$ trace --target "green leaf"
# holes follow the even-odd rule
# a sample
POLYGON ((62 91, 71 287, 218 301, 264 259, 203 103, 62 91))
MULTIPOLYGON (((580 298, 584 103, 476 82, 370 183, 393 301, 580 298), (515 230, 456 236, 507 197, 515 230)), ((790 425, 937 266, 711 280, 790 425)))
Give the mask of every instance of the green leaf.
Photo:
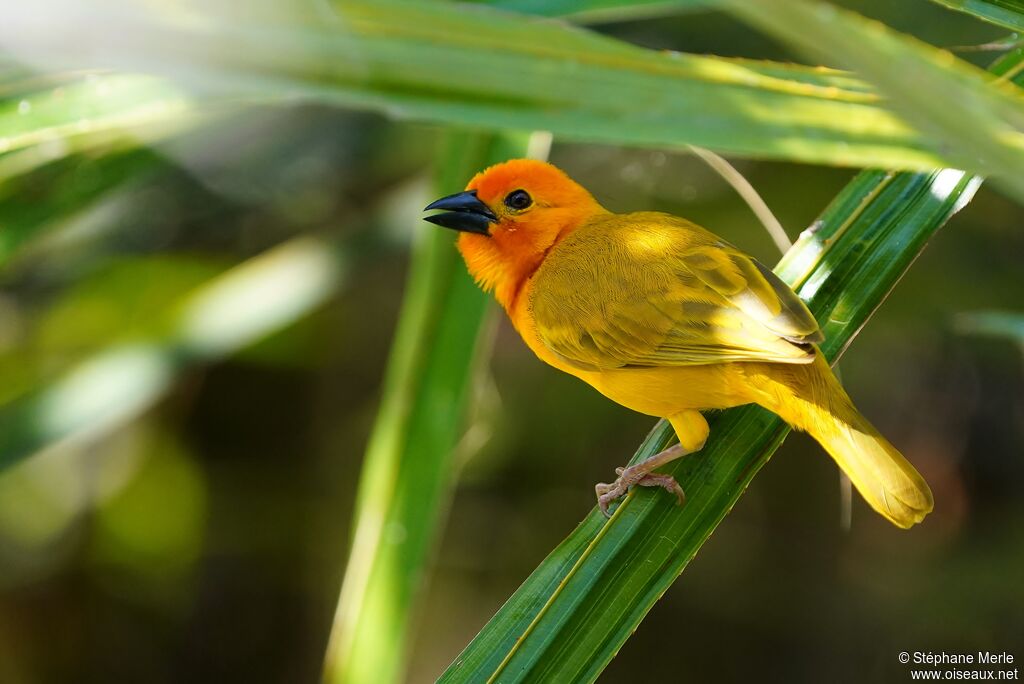
POLYGON ((951 9, 972 15, 987 22, 1017 31, 1024 31, 1024 1, 1020 0, 932 0, 937 3, 951 9))
MULTIPOLYGON (((439 679, 448 684, 467 682, 593 682, 745 491, 746 487, 790 431, 783 421, 764 409, 750 405, 710 415, 711 437, 702 451, 666 467, 688 493, 683 508, 659 491, 632 491, 607 522, 596 509, 537 568, 439 679)), ((958 170, 947 169, 928 173, 863 171, 841 192, 780 262, 776 270, 804 298, 822 325, 826 338, 820 349, 835 361, 938 229, 972 197, 981 180, 958 170)), ((675 438, 669 423, 659 421, 632 459, 638 462, 664 449, 675 438)), ((1024 57, 1018 53, 998 67, 1007 68, 1024 57)))
MULTIPOLYGON (((453 243, 454 233, 424 223, 417 227, 417 245, 387 372, 382 402, 366 453, 358 492, 353 542, 326 659, 324 681, 352 684, 387 684, 401 679, 407 647, 407 635, 425 565, 450 498, 453 482, 452 452, 463 431, 463 414, 477 374, 480 341, 490 307, 489 300, 472 282, 453 243)), ((526 136, 480 136, 449 134, 434 187, 439 195, 459 191, 474 172, 491 164, 528 153, 526 136)))
POLYGON ((542 20, 480 6, 393 0, 349 0, 337 3, 337 14, 274 4, 237 16, 197 12, 192 22, 154 10, 96 16, 94 40, 82 44, 72 15, 21 12, 5 19, 0 35, 14 49, 77 67, 89 64, 131 72, 145 69, 174 78, 176 82, 204 85, 205 102, 221 102, 229 95, 278 102, 296 97, 385 112, 395 117, 490 129, 547 130, 566 140, 680 148, 692 144, 734 154, 841 165, 925 169, 944 165, 943 159, 921 135, 881 105, 876 94, 849 75, 825 69, 648 50, 552 20, 542 20))
POLYGON ((578 22, 636 20, 680 12, 707 9, 715 0, 636 0, 632 2, 625 2, 621 0, 477 0, 481 3, 507 10, 526 14, 555 17, 569 17, 578 22))
POLYGON ((64 155, 118 142, 125 143, 127 135, 133 145, 158 139, 196 123, 198 115, 189 96, 179 87, 157 77, 127 74, 54 75, 44 78, 30 78, 18 71, 0 77, 0 143, 0 154, 47 143, 59 143, 59 154, 64 155))
POLYGON ((1015 74, 987 73, 946 52, 851 12, 814 0, 720 0, 725 8, 759 28, 813 56, 838 62, 874 84, 894 108, 940 143, 942 152, 958 167, 993 177, 994 182, 1024 201, 1024 92, 1008 79, 1015 74))

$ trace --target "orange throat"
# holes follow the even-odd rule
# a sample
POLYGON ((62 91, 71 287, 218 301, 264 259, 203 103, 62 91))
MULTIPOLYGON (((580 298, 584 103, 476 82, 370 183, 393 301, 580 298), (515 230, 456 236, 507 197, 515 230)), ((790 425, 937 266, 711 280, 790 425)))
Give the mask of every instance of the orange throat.
POLYGON ((541 265, 548 249, 540 248, 525 240, 509 239, 503 235, 494 237, 465 233, 458 239, 458 247, 475 282, 485 291, 493 291, 498 302, 511 314, 526 282, 541 265))

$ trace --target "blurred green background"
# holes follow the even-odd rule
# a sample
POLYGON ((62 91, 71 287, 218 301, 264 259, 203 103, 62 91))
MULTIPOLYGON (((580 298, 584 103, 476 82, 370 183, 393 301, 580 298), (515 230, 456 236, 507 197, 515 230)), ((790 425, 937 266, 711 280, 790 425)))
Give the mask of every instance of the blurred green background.
MULTIPOLYGON (((36 159, 32 171, 0 181, 0 402, 0 443, 12 449, 78 415, 88 428, 0 474, 0 682, 317 682, 349 541, 355 490, 405 283, 411 244, 436 228, 419 220, 440 146, 441 128, 299 102, 289 106, 253 107, 145 145, 36 159), (91 427, 92 410, 109 402, 126 404, 119 421, 91 427), (243 265, 261 285, 230 270, 272 248, 271 259, 243 265)), ((1024 498, 1024 359, 1019 341, 971 334, 961 314, 1024 307, 1024 234, 1020 207, 987 185, 938 235, 861 334, 840 364, 844 384, 863 412, 919 468, 934 490, 937 508, 925 524, 908 533, 893 529, 855 497, 851 530, 842 529, 839 476, 833 462, 806 436, 793 435, 602 676, 601 682, 740 681, 904 681, 897 652, 1007 650, 1024 658, 1024 498)), ((472 399, 471 422, 458 449, 459 483, 416 619, 408 682, 432 682, 542 559, 593 506, 593 487, 629 456, 653 423, 535 360, 504 319, 494 312, 491 369, 472 399)), ((767 235, 729 186, 695 156, 556 141, 549 156, 613 211, 660 210, 689 217, 771 264, 780 256, 767 235)), ((645 47, 784 60, 795 56, 721 12, 690 12, 668 18, 601 24, 595 29, 645 47)), ((734 161, 795 238, 854 174, 853 170, 740 159, 734 161)), ((921 1, 841 3, 939 46, 985 43, 1007 32, 921 1)), ((964 52, 965 58, 984 65, 991 56, 964 52)))

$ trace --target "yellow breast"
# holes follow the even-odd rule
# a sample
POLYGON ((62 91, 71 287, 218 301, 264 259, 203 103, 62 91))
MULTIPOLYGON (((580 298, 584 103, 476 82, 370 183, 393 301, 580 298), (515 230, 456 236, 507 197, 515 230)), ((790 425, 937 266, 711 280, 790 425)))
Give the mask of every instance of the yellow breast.
POLYGON ((686 409, 699 409, 726 408, 751 402, 739 364, 728 363, 698 366, 628 368, 604 370, 585 370, 571 364, 548 349, 539 336, 529 309, 531 279, 526 282, 508 313, 513 324, 526 344, 538 358, 557 369, 581 379, 610 399, 634 411, 658 417, 668 417, 686 409))

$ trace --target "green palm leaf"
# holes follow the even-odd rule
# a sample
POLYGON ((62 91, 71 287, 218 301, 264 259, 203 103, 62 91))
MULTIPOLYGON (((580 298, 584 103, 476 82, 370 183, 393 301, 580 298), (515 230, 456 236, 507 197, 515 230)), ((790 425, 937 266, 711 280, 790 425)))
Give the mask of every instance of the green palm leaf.
POLYGON ((943 51, 850 12, 813 0, 765 0, 753 3, 736 0, 722 0, 727 9, 761 29, 814 56, 838 61, 840 65, 851 69, 876 86, 892 106, 936 140, 955 166, 993 176, 993 182, 1010 191, 1019 199, 1024 198, 1024 93, 1010 79, 1016 72, 1001 76, 987 73, 943 51))
MULTIPOLYGON (((815 68, 647 50, 557 21, 538 19, 482 6, 403 0, 347 0, 335 4, 336 15, 311 6, 271 4, 240 16, 195 10, 204 21, 188 20, 160 9, 123 11, 97 9, 88 19, 93 40, 85 44, 75 39, 81 32, 80 18, 68 13, 14 12, 0 26, 0 43, 14 54, 72 68, 92 67, 163 76, 205 106, 289 102, 297 98, 384 112, 393 117, 490 129, 547 130, 566 140, 681 148, 693 144, 735 154, 841 165, 925 169, 943 165, 943 156, 921 135, 884 107, 869 87, 846 74, 815 68)), ((13 142, 33 133, 20 129, 13 142)), ((69 111, 67 125, 78 120, 69 111)))
POLYGON ((987 22, 1017 31, 1024 31, 1024 3, 1020 0, 932 0, 935 2, 948 8, 972 15, 987 22))

